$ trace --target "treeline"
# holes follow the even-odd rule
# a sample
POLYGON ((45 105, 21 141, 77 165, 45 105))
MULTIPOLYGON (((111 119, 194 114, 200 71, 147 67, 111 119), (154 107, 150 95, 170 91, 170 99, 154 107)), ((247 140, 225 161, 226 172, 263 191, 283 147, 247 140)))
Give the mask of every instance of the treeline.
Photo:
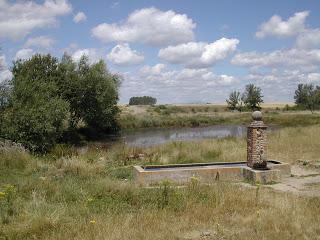
POLYGON ((157 99, 150 96, 144 96, 140 97, 131 97, 129 101, 129 105, 155 105, 157 101, 157 99))
POLYGON ((261 108, 260 104, 263 103, 263 99, 262 92, 261 88, 258 87, 253 84, 247 84, 244 91, 242 94, 238 91, 234 91, 230 93, 229 97, 226 101, 230 110, 239 110, 237 111, 249 110, 253 111, 256 110, 260 110, 261 108))
MULTIPOLYGON (((253 84, 246 85, 245 90, 242 94, 240 92, 236 91, 231 92, 228 99, 226 101, 230 110, 236 110, 240 111, 247 110, 260 110, 261 108, 260 104, 263 103, 263 99, 262 92, 261 88, 258 87, 253 84)), ((320 110, 320 86, 315 85, 311 84, 298 84, 297 90, 295 91, 294 100, 296 105, 291 107, 290 108, 287 104, 283 110, 309 110, 313 113, 316 110, 320 110)))
POLYGON ((50 55, 34 55, 31 59, 24 61, 19 60, 13 63, 12 72, 13 76, 12 80, 4 84, 0 88, 0 137, 8 139, 22 144, 31 151, 44 153, 50 150, 58 141, 65 141, 67 137, 74 136, 80 126, 90 129, 96 133, 101 132, 107 133, 117 131, 118 127, 117 120, 117 115, 119 111, 117 106, 118 96, 118 89, 120 82, 119 76, 111 74, 107 69, 105 64, 102 60, 94 64, 89 64, 89 59, 83 56, 79 62, 74 62, 71 57, 65 54, 60 61, 50 55))

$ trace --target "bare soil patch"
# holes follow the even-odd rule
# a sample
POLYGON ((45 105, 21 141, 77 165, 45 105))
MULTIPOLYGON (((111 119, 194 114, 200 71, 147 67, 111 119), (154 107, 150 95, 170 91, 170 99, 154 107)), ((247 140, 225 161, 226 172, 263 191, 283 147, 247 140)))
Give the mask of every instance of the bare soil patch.
POLYGON ((309 196, 311 197, 316 196, 320 196, 320 169, 312 169, 302 166, 297 165, 293 165, 291 170, 292 172, 292 177, 285 178, 279 183, 272 185, 267 186, 275 190, 285 192, 289 192, 303 196, 309 196))

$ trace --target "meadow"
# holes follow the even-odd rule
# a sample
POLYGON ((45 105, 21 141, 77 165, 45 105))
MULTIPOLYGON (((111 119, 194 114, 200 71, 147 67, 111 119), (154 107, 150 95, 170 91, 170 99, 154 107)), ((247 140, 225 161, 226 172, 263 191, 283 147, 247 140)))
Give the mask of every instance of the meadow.
MULTIPOLYGON (((257 186, 219 182, 208 185, 201 185, 195 178, 184 188, 175 188, 168 182, 163 182, 156 188, 142 188, 134 184, 131 166, 139 164, 180 163, 192 162, 239 161, 246 159, 246 138, 226 138, 192 142, 175 142, 143 149, 131 148, 121 144, 105 147, 90 143, 81 148, 59 145, 47 156, 33 156, 17 147, 2 147, 0 154, 0 210, 1 216, 0 239, 320 239, 320 204, 319 197, 310 197, 274 191, 267 186, 257 186)), ((294 164, 306 164, 313 167, 320 163, 320 125, 312 125, 301 127, 286 127, 269 135, 269 157, 294 164)))
MULTIPOLYGON (((182 127, 189 127, 206 126, 224 124, 248 124, 251 120, 251 113, 247 111, 243 112, 235 112, 229 111, 225 105, 218 105, 208 104, 206 105, 167 105, 145 106, 121 106, 121 113, 119 118, 119 122, 122 130, 127 131, 144 128, 182 127)), ((320 119, 318 113, 311 114, 310 111, 287 110, 288 106, 285 104, 265 104, 263 110, 264 120, 272 124, 282 126, 303 126, 316 124, 320 124, 320 119)))

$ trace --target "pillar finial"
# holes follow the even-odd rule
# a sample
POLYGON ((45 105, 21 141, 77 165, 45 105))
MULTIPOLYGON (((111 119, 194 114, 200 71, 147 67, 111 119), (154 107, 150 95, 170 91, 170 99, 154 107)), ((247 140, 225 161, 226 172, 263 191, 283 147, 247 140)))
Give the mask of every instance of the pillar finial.
POLYGON ((252 119, 255 121, 262 121, 262 113, 259 111, 254 111, 252 114, 252 119))

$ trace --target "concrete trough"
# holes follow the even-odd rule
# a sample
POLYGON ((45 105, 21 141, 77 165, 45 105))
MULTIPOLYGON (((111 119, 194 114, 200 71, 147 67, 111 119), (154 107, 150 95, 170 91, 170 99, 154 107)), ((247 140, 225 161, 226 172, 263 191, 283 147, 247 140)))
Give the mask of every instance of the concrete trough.
POLYGON ((268 160, 267 163, 268 168, 263 170, 256 170, 247 166, 247 162, 228 162, 206 163, 182 164, 157 165, 139 166, 134 166, 135 176, 136 183, 143 186, 154 185, 166 180, 179 185, 187 184, 191 179, 192 177, 196 177, 201 183, 212 183, 219 180, 224 181, 248 181, 254 183, 266 184, 280 181, 282 177, 291 175, 290 165, 279 161, 272 160, 268 160))

